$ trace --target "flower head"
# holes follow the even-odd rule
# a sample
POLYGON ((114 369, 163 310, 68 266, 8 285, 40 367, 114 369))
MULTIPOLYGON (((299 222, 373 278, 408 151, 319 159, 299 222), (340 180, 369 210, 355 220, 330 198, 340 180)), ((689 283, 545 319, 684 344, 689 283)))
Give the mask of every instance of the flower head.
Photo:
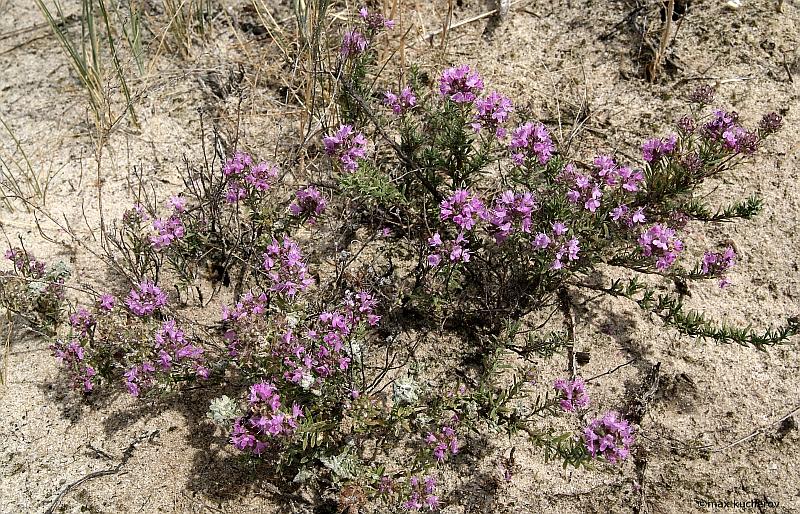
POLYGON ((495 133, 496 137, 500 138, 504 138, 506 134, 506 129, 502 126, 506 121, 509 115, 513 110, 513 106, 511 100, 507 97, 495 91, 493 91, 484 98, 475 100, 476 111, 471 126, 477 133, 485 128, 495 133))
POLYGON ((557 379, 554 383, 554 389, 562 394, 559 404, 565 412, 575 412, 580 409, 588 407, 590 399, 585 389, 585 383, 580 377, 573 380, 557 379))
POLYGON ((307 187, 296 191, 296 201, 290 205, 289 209, 292 214, 296 216, 301 216, 308 217, 309 222, 314 222, 316 217, 324 213, 327 203, 319 190, 312 186, 307 187))
POLYGON ((365 37, 360 31, 353 29, 344 33, 340 50, 341 56, 346 59, 356 56, 366 51, 368 43, 365 37))
POLYGON ((365 158, 367 146, 367 141, 363 134, 359 132, 355 132, 351 125, 341 125, 336 133, 323 138, 326 153, 330 156, 337 157, 345 170, 351 172, 355 171, 358 167, 357 158, 365 158))
POLYGON ((633 429, 626 420, 622 419, 617 412, 610 411, 601 418, 593 420, 584 430, 583 439, 589 454, 594 458, 605 457, 610 463, 617 463, 627 458, 630 453, 630 448, 634 440, 632 433, 633 429))
POLYGON ((527 123, 514 130, 510 146, 514 163, 521 167, 527 159, 533 159, 541 165, 546 164, 550 159, 555 151, 555 147, 545 126, 540 123, 527 123))
POLYGON ((477 72, 472 72, 471 67, 467 64, 447 69, 444 71, 439 81, 439 91, 441 96, 455 103, 470 103, 474 101, 479 93, 483 90, 484 86, 483 82, 477 72))
POLYGON ((152 281, 145 280, 136 287, 131 290, 125 302, 132 313, 138 316, 145 316, 150 315, 167 304, 167 295, 156 285, 152 281))
POLYGON ((656 224, 641 233, 638 241, 641 251, 645 257, 657 257, 656 267, 658 270, 663 271, 670 267, 675 261, 678 255, 683 249, 683 244, 681 240, 676 237, 675 230, 661 224, 656 224))
POLYGON ((384 104, 391 109, 394 114, 400 116, 417 105, 417 98, 409 86, 407 86, 398 94, 388 91, 385 93, 384 104))

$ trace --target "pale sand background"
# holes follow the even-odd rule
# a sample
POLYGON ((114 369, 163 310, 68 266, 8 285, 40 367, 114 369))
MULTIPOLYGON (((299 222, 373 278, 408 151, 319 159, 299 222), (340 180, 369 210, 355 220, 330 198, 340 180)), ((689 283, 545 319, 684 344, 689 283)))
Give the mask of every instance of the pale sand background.
MULTIPOLYGON (((752 222, 692 228, 688 241, 696 254, 721 241, 732 239, 741 254, 728 291, 711 284, 693 287, 689 303, 715 318, 763 327, 800 312, 798 261, 800 88, 800 4, 786 0, 783 14, 775 14, 775 0, 750 0, 738 11, 725 11, 719 1, 697 1, 681 29, 673 52, 679 67, 654 86, 637 77, 639 45, 627 27, 605 42, 598 39, 631 11, 632 1, 520 2, 488 38, 483 35, 485 20, 453 30, 446 57, 425 43, 415 43, 406 56, 436 74, 446 64, 466 62, 476 66, 486 81, 539 116, 555 110, 554 92, 560 93, 563 107, 586 98, 592 115, 586 148, 638 156, 638 143, 650 134, 660 134, 687 108, 682 98, 702 75, 722 79, 717 105, 737 111, 751 125, 766 111, 784 109, 785 129, 767 144, 750 165, 708 185, 708 190, 719 199, 741 198, 754 191, 766 199, 764 212, 752 222)), ((578 312, 578 350, 591 351, 592 359, 580 372, 593 377, 637 356, 637 363, 592 383, 593 413, 622 406, 624 393, 637 388, 650 364, 661 362, 663 388, 643 421, 639 439, 645 459, 643 497, 634 490, 635 466, 564 471, 530 452, 522 440, 492 439, 477 470, 477 449, 468 450, 448 485, 464 491, 447 498, 449 512, 633 512, 696 512, 695 497, 728 500, 770 499, 781 506, 761 512, 800 511, 800 437, 796 428, 780 437, 776 421, 800 404, 797 343, 765 352, 692 340, 653 325, 626 302, 602 301, 578 312), (499 484, 497 463, 515 445, 518 470, 512 482, 499 484), (764 432, 725 451, 698 452, 691 447, 724 448, 760 427, 764 432)), ((289 71, 275 66, 279 53, 269 40, 243 31, 238 21, 254 20, 237 1, 215 26, 215 37, 186 60, 163 55, 140 88, 146 91, 138 107, 142 130, 117 130, 105 147, 99 172, 83 93, 47 29, 39 28, 8 36, 11 31, 41 23, 40 15, 29 0, 0 0, 0 112, 38 168, 56 172, 45 208, 65 218, 86 238, 97 222, 98 174, 108 219, 116 218, 131 201, 126 182, 133 166, 141 166, 145 176, 171 191, 179 188, 177 169, 183 156, 200 160, 198 108, 225 134, 233 134, 238 96, 214 93, 212 84, 225 84, 242 68, 245 72, 241 138, 246 146, 269 157, 296 128, 279 91, 289 71)), ((64 512, 305 512, 304 507, 280 500, 261 472, 249 469, 203 418, 209 395, 152 406, 122 395, 80 404, 58 382, 58 369, 43 340, 21 334, 13 339, 9 387, 0 394, 0 513, 44 512, 63 488, 85 474, 114 466, 130 442, 143 434, 158 433, 140 444, 120 473, 88 481, 65 499, 64 512), (106 451, 114 460, 106 460, 87 445, 106 451)), ((86 250, 44 242, 28 213, 3 211, 0 222, 12 242, 19 233, 38 257, 67 260, 74 269, 73 280, 113 289, 121 285, 86 250)), ((405 17, 431 30, 439 27, 445 3, 419 1, 405 17)), ((483 2, 465 0, 455 7, 454 20, 463 20, 492 8, 483 2)), ((276 7, 277 20, 291 15, 285 1, 276 7)), ((542 369, 544 377, 558 373, 560 361, 542 369)), ((67 241, 52 224, 43 221, 46 232, 67 241)), ((14 150, 5 134, 0 139, 6 152, 14 150)))

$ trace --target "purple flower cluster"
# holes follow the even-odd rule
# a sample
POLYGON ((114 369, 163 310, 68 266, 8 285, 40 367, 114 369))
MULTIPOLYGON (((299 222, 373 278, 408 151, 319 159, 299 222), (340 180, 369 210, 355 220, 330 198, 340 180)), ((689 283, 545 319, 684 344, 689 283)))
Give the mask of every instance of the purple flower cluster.
POLYGON ((470 66, 465 64, 460 66, 449 68, 444 71, 439 81, 439 91, 441 96, 455 103, 470 103, 475 101, 477 97, 484 89, 484 84, 477 72, 472 72, 470 66))
POLYGON ((184 237, 185 233, 185 226, 178 215, 173 215, 165 219, 157 218, 152 221, 152 226, 157 234, 150 236, 150 242, 152 247, 159 250, 171 245, 174 242, 184 237))
POLYGON ((409 86, 407 86, 398 94, 388 91, 385 93, 384 104, 391 109, 395 115, 401 115, 413 108, 417 105, 417 98, 409 86))
POLYGON ((471 252, 466 244, 468 241, 464 236, 464 232, 459 232, 454 240, 449 240, 443 241, 440 234, 437 232, 427 240, 432 252, 428 255, 427 260, 428 264, 432 267, 436 267, 441 263, 443 258, 447 259, 452 263, 462 262, 464 263, 469 262, 471 256, 471 252))
POLYGON ((327 155, 338 158, 345 170, 353 173, 358 167, 357 158, 365 158, 367 147, 367 140, 361 132, 356 133, 351 125, 341 125, 334 135, 325 136, 323 140, 327 155))
POLYGON ((102 293, 98 301, 98 308, 102 311, 108 312, 112 311, 116 304, 116 298, 109 293, 102 293))
POLYGON ((367 40, 359 30, 355 29, 345 32, 343 37, 340 52, 342 58, 347 59, 361 54, 366 51, 368 44, 367 40))
POLYGON ((11 248, 5 251, 5 257, 12 262, 16 271, 26 278, 37 279, 41 278, 45 275, 46 269, 46 264, 42 261, 37 260, 23 249, 19 248, 11 248))
POLYGON ((610 210, 611 217, 613 221, 626 225, 628 227, 632 227, 635 225, 645 223, 646 219, 644 212, 644 207, 639 207, 632 211, 627 205, 622 204, 610 210))
POLYGON ((203 380, 208 379, 210 371, 205 365, 204 350, 197 346, 188 342, 183 331, 178 328, 174 320, 166 320, 155 333, 152 347, 147 350, 147 355, 138 363, 133 366, 124 374, 125 384, 128 391, 132 396, 137 397, 145 390, 151 388, 157 381, 157 373, 173 373, 177 372, 184 375, 190 373, 203 380))
POLYGON ((761 120, 759 126, 765 133, 769 134, 777 131, 781 128, 782 124, 782 118, 779 114, 775 112, 771 112, 764 115, 761 120))
POLYGON ((601 418, 593 420, 584 431, 584 442, 589 453, 594 458, 605 457, 610 463, 616 463, 627 458, 630 453, 630 448, 633 442, 632 428, 626 420, 622 419, 618 413, 610 411, 601 418))
POLYGON ((606 155, 600 155, 595 158, 593 163, 598 180, 603 182, 607 187, 620 188, 626 192, 637 192, 644 181, 644 176, 641 170, 635 171, 628 167, 624 166, 618 166, 613 157, 606 155))
POLYGON ((273 284, 271 290, 276 292, 285 294, 289 297, 294 297, 298 292, 303 291, 314 283, 308 272, 298 245, 286 235, 281 243, 274 239, 263 255, 263 265, 273 284))
POLYGON ((442 221, 450 221, 458 227, 458 234, 454 240, 443 240, 439 232, 434 233, 427 241, 433 251, 427 258, 429 265, 433 267, 438 266, 441 262, 444 255, 451 262, 468 262, 471 254, 466 245, 467 241, 465 235, 474 228, 478 221, 489 219, 489 213, 481 199, 476 195, 471 194, 468 190, 461 189, 456 191, 448 198, 443 200, 440 206, 440 217, 442 221))
POLYGON ((287 330, 282 339, 283 346, 284 364, 289 369, 283 374, 286 380, 308 388, 332 376, 337 370, 344 371, 348 369, 351 359, 345 345, 348 338, 361 323, 365 322, 370 326, 376 326, 381 318, 373 312, 377 301, 368 293, 363 291, 358 293, 349 293, 345 296, 343 309, 322 312, 319 316, 316 325, 308 329, 302 338, 294 336, 292 330, 287 330))
POLYGON ((131 290, 125 302, 132 313, 138 316, 147 316, 152 314, 167 304, 167 295, 156 285, 150 281, 146 280, 131 290))
POLYGON ((579 240, 574 237, 567 239, 566 235, 569 230, 563 222, 557 221, 552 224, 552 231, 551 235, 541 232, 537 233, 533 242, 533 248, 538 251, 548 250, 549 248, 555 249, 554 259, 550 267, 553 270, 561 270, 564 266, 564 257, 569 262, 578 260, 580 248, 579 240))
POLYGON ((291 437, 298 428, 300 418, 305 417, 302 408, 296 403, 292 404, 291 410, 283 406, 277 389, 271 382, 262 382, 251 385, 248 402, 249 410, 246 416, 235 418, 230 442, 240 451, 247 451, 257 456, 262 455, 268 448, 281 440, 291 437))
POLYGON ((650 139, 644 142, 642 146, 642 154, 643 158, 646 162, 651 163, 658 161, 661 157, 671 153, 675 150, 677 139, 676 134, 672 134, 663 139, 656 138, 650 139))
POLYGON ((433 449, 433 457, 440 463, 444 462, 447 455, 456 455, 459 450, 459 443, 455 431, 452 427, 445 425, 437 433, 429 432, 425 438, 425 442, 433 449))
POLYGON ((204 379, 208 378, 210 371, 204 366, 203 349, 187 342, 183 331, 178 329, 174 320, 167 320, 155 335, 155 348, 158 352, 158 363, 161 369, 166 371, 177 365, 188 363, 197 376, 204 379))
POLYGON ((488 219, 493 227, 495 240, 499 243, 507 239, 513 232, 516 226, 521 232, 530 233, 531 229, 531 214, 537 207, 536 199, 531 192, 515 193, 509 190, 502 193, 495 201, 494 205, 488 212, 488 219))
POLYGON ((395 24, 394 20, 387 19, 379 13, 369 13, 366 7, 362 7, 359 11, 359 15, 367 27, 369 29, 373 31, 384 29, 390 29, 394 28, 395 24))
POLYGON ((727 271, 735 265, 736 261, 736 254, 733 248, 729 246, 722 253, 718 252, 705 252, 701 265, 701 273, 706 276, 721 277, 719 285, 722 289, 731 283, 724 275, 727 271))
POLYGON ((506 121, 513 110, 513 105, 511 100, 507 97, 495 91, 493 91, 484 98, 475 100, 476 111, 471 126, 476 132, 480 132, 484 128, 495 133, 496 137, 500 139, 505 138, 506 134, 506 129, 502 126, 506 121))
POLYGON ((569 412, 574 412, 588 407, 590 400, 585 388, 585 383, 580 377, 573 380, 561 379, 555 380, 553 388, 561 393, 561 397, 559 404, 564 411, 569 412))
POLYGON ((96 322, 91 313, 86 309, 81 307, 69 316, 69 322, 72 328, 78 331, 82 337, 86 337, 90 331, 96 324, 96 322))
POLYGON ((603 195, 602 182, 595 180, 595 177, 584 175, 578 172, 572 163, 568 163, 559 178, 562 180, 570 182, 572 188, 567 191, 566 196, 568 201, 573 204, 583 204, 584 208, 593 213, 597 211, 601 204, 601 199, 603 195))
POLYGON ((640 235, 638 242, 645 257, 657 257, 656 267, 658 270, 663 271, 670 267, 675 261, 678 255, 684 248, 681 240, 676 237, 675 230, 668 227, 662 224, 655 224, 640 235))
POLYGON ((93 379, 97 374, 95 369, 86 362, 85 348, 76 340, 73 340, 68 343, 60 340, 49 347, 58 361, 65 366, 72 377, 74 385, 80 388, 85 392, 89 392, 93 390, 95 385, 93 379))
POLYGON ((262 292, 258 297, 251 291, 249 291, 242 295, 240 299, 232 309, 227 306, 223 306, 222 311, 222 321, 240 321, 250 317, 257 317, 263 314, 267 309, 269 298, 267 294, 262 292))
POLYGON ((757 149, 759 141, 758 135, 755 132, 747 130, 738 125, 738 114, 734 112, 729 113, 722 110, 714 111, 712 119, 705 124, 703 128, 704 134, 710 139, 721 142, 724 148, 735 153, 753 154, 757 149))
POLYGON ((223 173, 228 181, 226 199, 230 204, 246 198, 256 191, 267 191, 272 187, 278 175, 278 166, 264 162, 254 164, 253 158, 248 154, 241 152, 237 152, 223 165, 223 173))
POLYGON ((137 397, 140 395, 143 389, 148 389, 154 385, 155 381, 155 375, 156 369, 151 361, 145 361, 134 366, 124 373, 125 384, 128 391, 132 396, 137 397))
POLYGON ((539 164, 544 165, 549 161, 555 151, 555 147, 545 126, 540 123, 527 123, 514 130, 510 146, 513 161, 517 166, 522 166, 527 159, 535 159, 539 164))
POLYGON ((487 215, 487 211, 484 204, 478 196, 471 194, 467 189, 459 189, 453 193, 450 197, 442 201, 440 207, 440 217, 442 221, 450 220, 458 226, 461 230, 470 231, 480 219, 486 219, 487 215))
POLYGON ((312 223, 316 222, 316 217, 324 213, 327 203, 321 192, 312 185, 296 191, 296 201, 290 205, 289 210, 293 215, 305 217, 312 223))
POLYGON ((402 507, 408 511, 419 511, 425 508, 431 511, 438 509, 441 505, 438 495, 436 495, 436 479, 432 476, 426 476, 421 479, 416 476, 412 476, 409 481, 411 490, 407 499, 402 502, 402 507))

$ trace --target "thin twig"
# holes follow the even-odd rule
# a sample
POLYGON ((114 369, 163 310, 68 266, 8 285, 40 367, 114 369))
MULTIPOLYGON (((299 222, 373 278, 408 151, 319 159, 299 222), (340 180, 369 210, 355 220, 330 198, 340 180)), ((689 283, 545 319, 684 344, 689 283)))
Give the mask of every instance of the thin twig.
POLYGON ((594 376, 584 381, 587 383, 591 382, 599 378, 613 373, 620 369, 633 363, 637 359, 632 359, 619 365, 612 369, 603 373, 594 376))
POLYGON ((59 506, 67 494, 80 485, 89 480, 100 477, 119 473, 121 469, 128 461, 132 456, 137 444, 145 440, 151 440, 159 433, 159 429, 149 433, 141 435, 134 440, 124 451, 121 461, 114 467, 104 470, 93 472, 88 474, 76 481, 70 484, 58 495, 53 503, 45 512, 45 514, 52 514, 59 506))
MULTIPOLYGON (((437 35, 469 24, 494 15, 498 14, 499 9, 494 9, 480 14, 453 24, 445 25, 442 27, 427 33, 418 39, 421 41, 430 40, 437 35)), ((510 3, 509 7, 520 3, 525 0, 517 0, 510 3)))

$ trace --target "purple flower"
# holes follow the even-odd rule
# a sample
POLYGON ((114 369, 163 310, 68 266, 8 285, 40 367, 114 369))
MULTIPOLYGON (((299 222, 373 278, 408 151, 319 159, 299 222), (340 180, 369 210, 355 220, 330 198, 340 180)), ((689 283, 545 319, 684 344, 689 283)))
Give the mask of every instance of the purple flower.
POLYGON ((69 316, 69 322, 72 328, 80 332, 81 336, 86 336, 90 330, 94 327, 96 323, 93 317, 89 311, 82 307, 81 307, 69 316))
POLYGON ((133 314, 140 316, 148 316, 167 304, 167 295, 157 286, 151 281, 146 280, 130 291, 125 303, 133 314))
POLYGON ((266 191, 270 189, 278 175, 279 171, 276 165, 264 162, 262 162, 250 167, 249 171, 244 178, 246 183, 248 184, 258 191, 266 191))
POLYGON ((701 104, 710 104, 714 101, 714 96, 716 92, 714 87, 708 84, 704 84, 699 86, 694 90, 690 93, 689 97, 690 101, 701 104))
POLYGON ((357 30, 353 29, 344 33, 340 52, 342 57, 345 59, 362 54, 366 49, 368 44, 366 38, 357 30))
POLYGON ((621 418, 617 412, 610 411, 601 418, 593 420, 584 431, 583 438, 588 452, 594 458, 605 457, 610 463, 617 463, 627 458, 630 453, 630 448, 634 441, 632 429, 627 421, 621 418))
POLYGON ((667 155, 673 152, 676 146, 677 136, 672 134, 664 139, 660 139, 656 138, 647 140, 642 146, 642 155, 644 160, 649 163, 652 163, 659 160, 663 156, 667 155))
POLYGON ((550 245, 551 241, 550 237, 544 233, 540 232, 534 237, 533 247, 538 250, 546 249, 550 245))
POLYGON ((176 213, 184 213, 186 206, 186 199, 180 196, 172 195, 168 200, 168 206, 173 208, 176 213))
POLYGON ((509 237, 513 232, 516 226, 520 232, 530 233, 531 229, 531 215, 533 211, 537 206, 534 196, 530 192, 516 193, 512 191, 506 191, 496 200, 493 208, 488 211, 488 218, 493 227, 496 242, 500 243, 509 237))
POLYGON ((114 308, 116 301, 115 297, 108 293, 102 293, 99 302, 99 309, 106 311, 110 311, 114 308))
POLYGON ((384 104, 390 108, 395 115, 401 115, 413 108, 417 105, 417 99, 410 87, 406 86, 398 95, 389 91, 385 92, 384 104))
POLYGON ((228 179, 226 193, 226 201, 232 204, 248 197, 251 191, 266 191, 271 188, 278 175, 278 168, 273 164, 262 162, 255 164, 251 156, 245 153, 237 152, 223 165, 223 174, 228 179))
POLYGON ((428 264, 432 267, 438 266, 444 258, 453 263, 461 262, 466 263, 470 261, 471 251, 467 246, 467 242, 463 231, 458 233, 456 239, 443 241, 439 233, 436 233, 427 240, 433 251, 427 258, 428 264))
POLYGON ((296 192, 296 201, 290 205, 289 210, 293 215, 307 217, 310 223, 314 223, 317 216, 321 215, 326 210, 327 202, 319 190, 311 185, 296 192))
POLYGON ((297 292, 303 291, 313 284, 314 280, 309 275, 298 245, 289 238, 285 236, 281 244, 274 238, 263 255, 264 261, 263 265, 273 283, 272 290, 276 292, 283 293, 290 297, 295 296, 297 292))
POLYGON ((623 204, 612 209, 610 212, 612 220, 620 224, 623 224, 628 227, 631 227, 637 224, 641 224, 645 222, 646 218, 644 214, 644 207, 639 207, 633 212, 627 205, 623 204))
POLYGON ((728 246, 722 253, 716 252, 705 252, 701 264, 701 274, 712 277, 721 277, 719 285, 723 288, 730 284, 728 280, 725 276, 726 272, 736 264, 736 254, 732 247, 728 246))
POLYGON ((184 237, 185 233, 185 227, 181 219, 178 216, 174 215, 167 219, 156 218, 152 222, 152 227, 157 233, 149 238, 152 247, 159 250, 171 245, 174 242, 184 237))
POLYGON ((237 449, 249 452, 257 456, 262 455, 269 446, 291 437, 299 426, 299 419, 304 416, 302 408, 295 402, 290 409, 283 405, 276 387, 271 382, 261 382, 251 385, 248 401, 249 409, 247 414, 234 420, 231 442, 237 449))
POLYGON ((694 119, 690 116, 683 116, 678 120, 676 124, 679 130, 685 134, 693 134, 696 128, 696 123, 694 119))
POLYGON ((759 125, 764 132, 768 134, 778 131, 782 125, 782 118, 779 114, 775 112, 770 112, 772 113, 765 114, 762 118, 759 125))
POLYGON ((583 409, 589 406, 589 397, 585 390, 585 384, 581 378, 576 378, 575 380, 557 379, 554 383, 554 389, 561 392, 561 399, 559 404, 565 412, 575 412, 580 409, 583 409))
POLYGON ((479 93, 483 90, 484 86, 483 82, 477 72, 472 72, 467 64, 447 69, 444 71, 439 81, 439 90, 440 94, 443 98, 447 98, 455 103, 469 103, 475 101, 479 93))
POLYGON ((730 113, 721 110, 714 111, 712 119, 703 126, 703 132, 705 136, 713 140, 721 140, 726 132, 729 132, 738 126, 736 124, 738 121, 738 115, 735 111, 730 113))
POLYGON ((551 269, 558 270, 563 268, 563 258, 566 256, 569 261, 574 261, 579 259, 578 254, 580 250, 579 242, 577 238, 571 238, 567 243, 561 246, 555 255, 555 259, 551 266, 551 269))
POLYGON ((440 207, 440 218, 444 221, 451 220, 462 229, 467 231, 471 230, 479 219, 486 219, 488 215, 486 208, 478 196, 471 194, 468 190, 460 189, 453 193, 450 197, 442 201, 440 207))
POLYGON ((475 101, 476 113, 470 126, 478 133, 484 128, 494 132, 497 138, 504 138, 506 134, 506 130, 501 126, 505 122, 512 111, 513 107, 511 100, 498 92, 493 91, 483 99, 479 99, 475 101))
POLYGON ((325 136, 323 140, 326 153, 330 156, 338 158, 346 171, 353 172, 359 167, 356 158, 365 158, 367 146, 367 140, 361 132, 355 133, 352 125, 341 125, 333 136, 325 136))
POLYGON ((395 26, 394 20, 388 19, 378 13, 369 13, 366 7, 362 7, 359 11, 359 15, 369 29, 373 31, 376 31, 383 28, 390 29, 395 26))
POLYGON ((660 224, 655 224, 640 235, 638 242, 642 252, 645 257, 657 257, 656 267, 658 270, 663 271, 670 267, 675 261, 678 255, 683 249, 683 242, 675 236, 675 231, 667 226, 660 224))
POLYGON ((242 175, 246 168, 252 165, 253 161, 252 157, 248 154, 243 152, 236 152, 232 157, 227 160, 223 166, 223 174, 227 177, 234 175, 242 175))
POLYGON ((514 163, 521 167, 527 159, 534 159, 541 165, 546 164, 554 154, 555 148, 550 137, 549 133, 544 125, 540 123, 527 123, 514 130, 510 147, 514 163))
POLYGON ((433 455, 438 462, 443 462, 448 455, 456 455, 460 449, 458 440, 455 431, 451 426, 444 425, 436 434, 429 432, 425 438, 425 442, 433 449, 433 455))
POLYGON ((68 343, 59 340, 50 346, 53 355, 63 366, 71 377, 73 385, 76 389, 80 389, 86 393, 91 392, 95 387, 94 378, 97 374, 95 368, 85 362, 87 359, 86 350, 77 340, 73 340, 68 343))

